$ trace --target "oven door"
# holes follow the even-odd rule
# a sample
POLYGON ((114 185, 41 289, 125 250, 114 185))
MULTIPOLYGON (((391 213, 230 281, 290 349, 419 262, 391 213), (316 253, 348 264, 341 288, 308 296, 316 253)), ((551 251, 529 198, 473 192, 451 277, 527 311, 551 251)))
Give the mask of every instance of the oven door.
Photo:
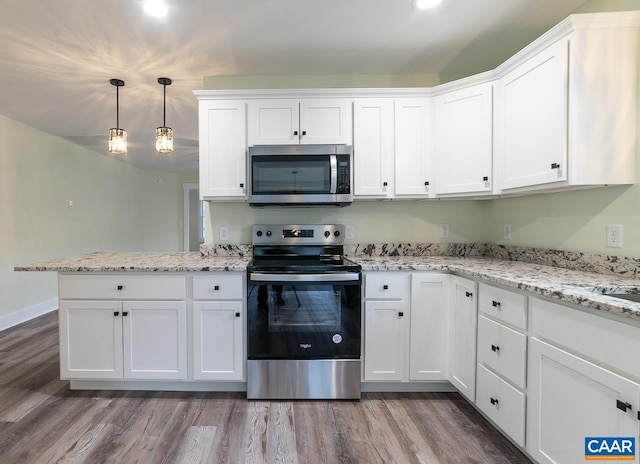
POLYGON ((248 360, 282 359, 359 359, 361 351, 361 273, 321 274, 286 274, 253 272, 249 271, 248 276, 247 322, 248 326, 248 360))

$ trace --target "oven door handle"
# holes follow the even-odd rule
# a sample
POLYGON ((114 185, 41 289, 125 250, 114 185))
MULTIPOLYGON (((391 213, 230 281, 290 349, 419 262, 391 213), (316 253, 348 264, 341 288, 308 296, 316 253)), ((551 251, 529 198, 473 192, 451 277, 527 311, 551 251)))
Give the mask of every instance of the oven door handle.
POLYGON ((249 275, 249 281, 276 282, 335 282, 356 281, 360 280, 360 273, 335 273, 313 274, 275 274, 267 273, 251 272, 249 275))

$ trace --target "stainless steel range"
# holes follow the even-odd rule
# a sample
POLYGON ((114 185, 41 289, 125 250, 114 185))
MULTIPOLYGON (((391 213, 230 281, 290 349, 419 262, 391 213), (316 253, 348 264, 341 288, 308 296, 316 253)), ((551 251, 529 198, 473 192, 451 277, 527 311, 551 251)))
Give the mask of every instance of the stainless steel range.
POLYGON ((361 267, 343 256, 344 225, 275 225, 253 226, 253 259, 248 267, 247 323, 248 329, 247 395, 249 399, 360 399, 361 362, 361 267))

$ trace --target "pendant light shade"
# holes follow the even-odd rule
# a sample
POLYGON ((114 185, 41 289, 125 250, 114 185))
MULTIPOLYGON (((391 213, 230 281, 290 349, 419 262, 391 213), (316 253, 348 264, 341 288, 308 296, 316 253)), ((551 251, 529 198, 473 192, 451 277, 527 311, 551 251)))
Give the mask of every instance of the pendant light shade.
POLYGON ((116 87, 116 127, 110 129, 109 148, 109 152, 116 154, 127 154, 127 132, 119 127, 119 87, 123 87, 126 83, 122 80, 118 79, 111 79, 110 84, 116 87))
POLYGON ((166 126, 166 86, 171 85, 172 81, 170 78, 162 77, 158 78, 158 84, 163 85, 163 126, 156 128, 156 151, 160 153, 168 154, 173 152, 173 132, 172 128, 166 126))

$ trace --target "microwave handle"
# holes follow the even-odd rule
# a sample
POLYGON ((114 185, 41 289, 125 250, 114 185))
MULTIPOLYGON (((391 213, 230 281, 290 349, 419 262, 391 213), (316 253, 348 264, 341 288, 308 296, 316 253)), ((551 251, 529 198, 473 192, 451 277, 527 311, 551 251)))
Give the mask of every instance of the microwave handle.
POLYGON ((338 175, 337 164, 337 155, 330 155, 330 194, 337 194, 337 179, 338 175))

